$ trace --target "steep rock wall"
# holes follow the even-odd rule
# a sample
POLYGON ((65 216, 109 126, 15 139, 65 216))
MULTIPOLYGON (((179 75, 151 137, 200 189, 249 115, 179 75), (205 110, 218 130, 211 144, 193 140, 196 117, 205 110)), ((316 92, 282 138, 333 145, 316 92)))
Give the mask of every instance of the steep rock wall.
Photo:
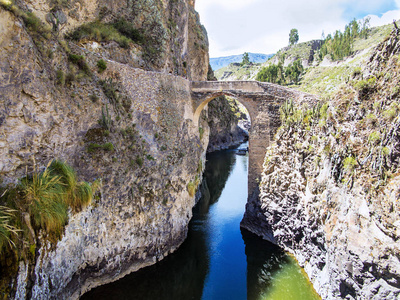
POLYGON ((266 155, 262 180, 260 184, 260 205, 263 213, 258 217, 265 226, 257 233, 266 236, 271 236, 271 240, 294 254, 308 274, 316 289, 323 299, 397 299, 400 293, 399 194, 399 137, 398 76, 399 30, 394 30, 391 37, 378 46, 368 65, 362 71, 365 79, 355 73, 352 81, 323 106, 313 108, 297 106, 292 113, 286 113, 283 123, 266 155))
POLYGON ((3 187, 13 187, 18 179, 33 171, 34 164, 40 170, 55 158, 64 160, 73 166, 81 179, 88 181, 99 179, 102 183, 100 197, 78 214, 70 213, 68 224, 60 241, 51 243, 44 232, 36 232, 31 260, 20 260, 17 278, 12 278, 9 284, 2 292, 5 297, 44 299, 58 299, 77 298, 90 288, 115 280, 146 265, 153 264, 175 250, 185 239, 195 197, 188 190, 189 183, 195 186, 200 182, 208 139, 208 130, 200 140, 198 125, 191 122, 193 110, 190 100, 190 81, 186 79, 205 80, 208 67, 208 41, 192 5, 186 1, 106 1, 96 2, 86 1, 72 2, 65 6, 57 2, 17 1, 18 10, 7 5, 0 6, 0 100, 1 104, 0 113, 0 174, 3 187), (157 55, 148 57, 149 45, 130 43, 128 50, 111 41, 94 41, 86 39, 75 42, 63 39, 64 33, 99 18, 105 24, 123 16, 148 36, 158 40, 154 45, 157 55), (40 30, 24 21, 19 12, 32 10, 43 24, 40 30), (53 26, 49 14, 63 20, 58 28, 47 30, 45 26, 53 26), (105 72, 99 72, 97 64, 101 57, 107 64, 105 72), (114 149, 90 148, 111 143, 114 149), (83 62, 73 63, 77 55, 83 55, 83 62), (162 72, 145 71, 133 67, 155 70, 162 72))

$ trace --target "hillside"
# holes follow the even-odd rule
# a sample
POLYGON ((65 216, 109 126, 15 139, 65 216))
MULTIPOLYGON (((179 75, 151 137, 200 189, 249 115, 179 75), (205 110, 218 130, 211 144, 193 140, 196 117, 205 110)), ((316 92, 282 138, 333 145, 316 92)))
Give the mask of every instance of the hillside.
POLYGON ((300 90, 316 94, 320 94, 326 96, 332 92, 356 70, 366 63, 374 48, 389 35, 394 25, 391 24, 382 26, 371 28, 367 39, 361 38, 356 38, 353 47, 354 54, 340 61, 333 61, 327 56, 321 61, 319 58, 319 51, 321 44, 320 39, 286 47, 280 50, 266 62, 258 64, 250 64, 242 67, 237 64, 232 64, 218 70, 215 74, 218 79, 226 81, 231 80, 256 80, 257 73, 263 68, 280 62, 285 67, 299 59, 304 69, 298 85, 293 87, 300 90))
POLYGON ((393 24, 389 24, 383 26, 372 28, 367 39, 359 38, 355 40, 353 48, 355 53, 351 56, 339 61, 331 61, 327 56, 321 61, 316 61, 312 67, 306 69, 302 76, 298 86, 294 86, 294 88, 307 92, 320 95, 323 97, 328 97, 338 90, 342 84, 349 81, 354 76, 360 73, 365 73, 366 76, 369 72, 364 69, 374 51, 375 47, 389 36, 391 31, 393 28, 393 24))
POLYGON ((261 63, 255 64, 252 63, 247 65, 241 66, 241 64, 239 63, 231 63, 229 65, 219 69, 215 72, 215 76, 219 79, 218 80, 224 81, 245 80, 254 80, 257 74, 261 69, 262 68, 262 64, 261 63))
MULTIPOLYGON (((235 55, 229 56, 224 57, 210 58, 210 64, 213 70, 215 71, 219 69, 227 66, 232 63, 238 63, 242 62, 243 53, 239 55, 235 55)), ((261 63, 267 61, 271 56, 272 58, 273 54, 265 54, 253 53, 249 53, 249 56, 250 62, 255 63, 261 63)))

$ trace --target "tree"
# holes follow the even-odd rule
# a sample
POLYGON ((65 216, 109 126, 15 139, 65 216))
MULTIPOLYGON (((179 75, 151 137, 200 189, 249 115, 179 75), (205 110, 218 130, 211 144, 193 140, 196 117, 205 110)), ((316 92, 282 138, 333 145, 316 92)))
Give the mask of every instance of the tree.
POLYGON ((299 37, 298 30, 296 29, 291 29, 289 36, 289 45, 293 45, 297 43, 299 39, 299 37))
POLYGON ((250 53, 245 52, 243 55, 241 65, 243 65, 241 66, 246 65, 250 63, 249 54, 250 53))
POLYGON ((367 39, 368 37, 369 32, 370 24, 371 17, 369 16, 365 18, 362 21, 360 32, 360 37, 367 39))
POLYGON ((285 74, 288 79, 295 84, 298 84, 300 77, 300 76, 303 71, 303 67, 300 59, 297 59, 297 60, 290 64, 289 65, 286 69, 285 72, 287 74, 285 74))
POLYGON ((270 65, 270 66, 262 68, 262 69, 257 75, 256 80, 258 81, 276 83, 277 81, 278 73, 279 69, 277 65, 270 65))

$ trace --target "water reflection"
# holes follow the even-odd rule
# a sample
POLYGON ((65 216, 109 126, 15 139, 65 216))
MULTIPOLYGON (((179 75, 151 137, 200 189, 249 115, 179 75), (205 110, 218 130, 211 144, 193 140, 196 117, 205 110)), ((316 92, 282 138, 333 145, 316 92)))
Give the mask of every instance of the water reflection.
POLYGON ((140 270, 127 276, 120 280, 97 288, 84 295, 81 299, 97 299, 95 300, 107 299, 124 300, 122 299, 165 300, 190 299, 201 299, 205 278, 209 268, 208 263, 208 251, 206 245, 204 232, 200 230, 196 230, 196 226, 191 226, 187 239, 177 251, 155 265, 140 270))
POLYGON ((146 300, 227 299, 231 300, 238 299, 260 300, 265 299, 319 299, 293 259, 277 247, 244 230, 240 231, 240 224, 247 198, 247 156, 236 156, 234 151, 224 151, 208 155, 202 190, 204 195, 193 211, 193 218, 189 226, 188 237, 178 251, 155 265, 141 270, 113 283, 95 289, 84 295, 81 299, 125 299, 146 300))
MULTIPOLYGON (((207 183, 211 199, 210 200, 210 205, 218 201, 229 177, 231 175, 232 169, 236 162, 236 156, 234 151, 221 151, 213 153, 207 155, 207 159, 206 166, 204 173, 204 178, 207 183)), ((243 179, 243 183, 247 184, 247 177, 243 179)))

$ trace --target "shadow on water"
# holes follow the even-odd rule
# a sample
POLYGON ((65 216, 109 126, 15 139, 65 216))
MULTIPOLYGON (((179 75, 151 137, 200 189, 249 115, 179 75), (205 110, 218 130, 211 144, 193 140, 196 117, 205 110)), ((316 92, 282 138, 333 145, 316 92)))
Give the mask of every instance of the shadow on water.
POLYGON ((234 152, 220 152, 208 154, 206 168, 204 172, 204 181, 202 188, 206 190, 202 193, 210 197, 202 197, 193 210, 193 218, 190 223, 187 239, 177 251, 155 265, 142 269, 123 278, 115 282, 102 286, 90 291, 81 297, 82 300, 97 299, 95 300, 110 299, 131 299, 154 300, 201 299, 204 285, 204 281, 209 270, 209 254, 207 246, 206 237, 207 232, 204 229, 204 221, 207 217, 210 205, 217 202, 229 176, 236 159, 234 152))
POLYGON ((147 300, 166 300, 189 299, 201 299, 202 292, 205 278, 208 271, 208 254, 205 240, 204 233, 190 228, 187 239, 178 250, 153 266, 147 267, 129 275, 115 282, 97 288, 85 294, 81 299, 111 299, 120 300, 129 299, 136 300, 140 299, 147 300))
POLYGON ((310 300, 319 299, 304 275, 294 260, 278 247, 260 238, 245 230, 240 231, 240 224, 247 198, 247 171, 248 157, 236 156, 234 151, 222 151, 208 155, 202 188, 205 196, 201 198, 193 210, 193 217, 189 225, 188 237, 178 250, 155 265, 140 270, 116 282, 99 287, 85 294, 81 299, 110 299, 161 300, 212 299, 286 300, 295 299, 310 300))
MULTIPOLYGON (((210 196, 210 202, 207 209, 213 204, 218 201, 229 177, 236 162, 236 156, 234 151, 221 151, 208 154, 207 157, 206 167, 203 175, 204 179, 207 183, 208 188, 210 196)), ((247 178, 244 178, 242 183, 247 184, 247 178)))

